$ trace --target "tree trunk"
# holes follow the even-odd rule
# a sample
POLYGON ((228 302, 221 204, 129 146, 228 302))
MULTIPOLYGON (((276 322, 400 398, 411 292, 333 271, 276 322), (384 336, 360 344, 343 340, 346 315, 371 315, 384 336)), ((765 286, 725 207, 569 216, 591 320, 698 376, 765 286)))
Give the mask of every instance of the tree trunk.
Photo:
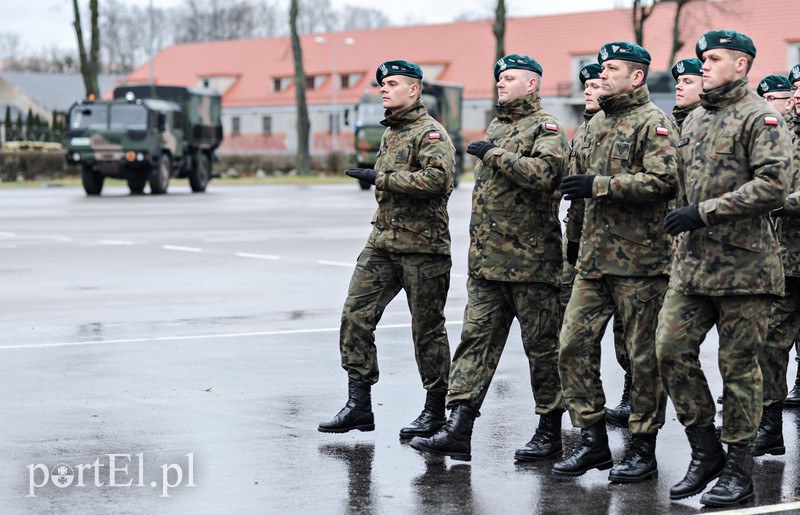
MULTIPOLYGON (((505 1, 503 0, 497 0, 494 25, 493 26, 493 31, 496 43, 495 61, 498 61, 506 55, 504 42, 506 26, 505 1)), ((494 100, 495 105, 497 105, 498 99, 498 93, 495 85, 493 82, 494 100)))
POLYGON ((675 3, 676 7, 672 29, 672 46, 667 67, 668 71, 674 65, 677 53, 683 48, 684 44, 681 37, 681 18, 683 7, 693 0, 676 0, 675 3))
POLYGON ((298 0, 291 0, 290 9, 290 22, 292 50, 294 59, 296 100, 297 108, 297 136, 296 171, 302 175, 307 175, 310 171, 309 143, 310 125, 306 96, 306 76, 303 64, 302 50, 297 29, 298 0))
POLYGON ((635 43, 643 47, 644 33, 644 25, 647 19, 649 18, 658 2, 658 0, 653 0, 648 6, 648 0, 634 0, 632 10, 634 37, 635 35, 635 43))
POLYGON ((73 24, 77 39, 80 64, 80 68, 86 91, 87 98, 92 96, 96 99, 100 95, 98 79, 99 67, 99 49, 100 43, 98 23, 98 0, 90 0, 91 24, 91 39, 89 53, 87 54, 83 36, 78 0, 73 0, 74 17, 75 17, 73 24))

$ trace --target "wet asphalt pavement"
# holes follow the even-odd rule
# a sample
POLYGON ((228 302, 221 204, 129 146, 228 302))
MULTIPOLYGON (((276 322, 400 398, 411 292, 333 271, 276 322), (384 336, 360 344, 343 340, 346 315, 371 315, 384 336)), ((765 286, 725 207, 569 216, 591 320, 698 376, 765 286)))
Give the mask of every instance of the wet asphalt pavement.
MULTIPOLYGON (((475 430, 470 463, 423 456, 398 439, 398 429, 416 417, 425 402, 411 347, 408 309, 401 295, 389 306, 377 334, 382 378, 373 390, 376 431, 326 435, 317 431, 318 422, 335 414, 346 400, 346 376, 339 366, 337 335, 339 316, 353 264, 367 236, 375 198, 352 184, 319 186, 217 186, 212 182, 206 195, 192 195, 182 183, 171 184, 169 196, 129 196, 125 187, 108 187, 101 198, 88 198, 77 188, 0 189, 0 365, 0 457, 0 513, 414 513, 697 513, 700 496, 670 503, 667 490, 684 476, 690 447, 670 405, 658 442, 659 477, 636 485, 609 484, 606 471, 593 470, 576 479, 557 479, 549 472, 553 463, 515 464, 513 451, 528 441, 536 424, 525 359, 515 325, 475 430)), ((799 412, 786 411, 783 424, 788 455, 755 459, 755 502, 742 508, 800 509, 798 458, 799 412)), ((456 189, 450 203, 454 266, 447 312, 451 351, 457 346, 465 300, 467 233, 471 183, 456 189)), ((617 404, 623 380, 607 334, 602 374, 609 404, 617 404)), ((714 394, 722 393, 716 365, 716 335, 711 333, 701 356, 714 394)), ((610 428, 611 452, 620 460, 629 432, 610 428)), ((577 444, 578 434, 564 414, 564 441, 569 450, 577 444)))

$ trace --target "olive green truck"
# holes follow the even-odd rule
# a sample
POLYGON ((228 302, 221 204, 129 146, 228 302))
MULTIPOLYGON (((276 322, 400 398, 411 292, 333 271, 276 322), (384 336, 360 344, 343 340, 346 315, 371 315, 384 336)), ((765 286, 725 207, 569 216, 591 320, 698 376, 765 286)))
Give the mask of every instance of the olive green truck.
POLYGON ((106 177, 125 179, 132 194, 143 193, 148 182, 152 194, 166 194, 171 178, 188 178, 192 192, 204 192, 212 175, 215 152, 222 140, 221 109, 221 98, 216 90, 173 86, 132 85, 116 87, 111 100, 77 102, 68 111, 66 157, 68 164, 80 166, 83 187, 87 195, 100 195, 106 177))

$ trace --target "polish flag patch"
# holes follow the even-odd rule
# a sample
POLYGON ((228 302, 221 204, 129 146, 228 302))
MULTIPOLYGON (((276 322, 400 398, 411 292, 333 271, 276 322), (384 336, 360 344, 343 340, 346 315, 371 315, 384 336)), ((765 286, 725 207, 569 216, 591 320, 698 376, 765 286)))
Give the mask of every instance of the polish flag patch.
POLYGON ((553 123, 547 123, 546 122, 545 127, 547 130, 556 131, 558 130, 558 128, 557 124, 553 123))
POLYGON ((441 139, 441 134, 438 132, 431 132, 428 134, 428 138, 431 139, 437 139, 435 140, 441 139))
POLYGON ((779 123, 778 118, 773 116, 765 116, 764 121, 766 125, 773 125, 777 126, 779 123))
POLYGON ((669 134, 669 130, 665 127, 661 126, 657 126, 656 130, 656 134, 663 136, 668 136, 669 134))

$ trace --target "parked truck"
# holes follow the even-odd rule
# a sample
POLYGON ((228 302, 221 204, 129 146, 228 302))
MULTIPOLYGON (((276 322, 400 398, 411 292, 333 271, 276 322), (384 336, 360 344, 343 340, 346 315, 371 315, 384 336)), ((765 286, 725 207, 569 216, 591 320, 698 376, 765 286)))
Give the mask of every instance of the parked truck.
MULTIPOLYGON (((461 133, 462 127, 462 108, 463 86, 454 84, 424 80, 421 98, 431 116, 441 123, 446 129, 455 147, 455 186, 458 185, 463 169, 465 154, 464 140, 461 133)), ((379 149, 382 135, 385 129, 380 123, 385 117, 385 112, 380 95, 365 95, 356 106, 356 117, 354 126, 355 138, 355 151, 356 167, 373 168, 376 162, 376 154, 379 149)), ((372 185, 364 181, 359 181, 360 187, 368 191, 372 185)))
POLYGON ((143 193, 145 186, 149 182, 151 194, 166 194, 171 177, 188 178, 192 192, 204 192, 212 175, 215 152, 222 140, 221 109, 221 98, 216 90, 173 86, 133 85, 116 87, 112 100, 76 102, 68 111, 66 160, 70 164, 80 166, 83 185, 87 195, 100 195, 106 177, 126 179, 131 193, 143 193))

